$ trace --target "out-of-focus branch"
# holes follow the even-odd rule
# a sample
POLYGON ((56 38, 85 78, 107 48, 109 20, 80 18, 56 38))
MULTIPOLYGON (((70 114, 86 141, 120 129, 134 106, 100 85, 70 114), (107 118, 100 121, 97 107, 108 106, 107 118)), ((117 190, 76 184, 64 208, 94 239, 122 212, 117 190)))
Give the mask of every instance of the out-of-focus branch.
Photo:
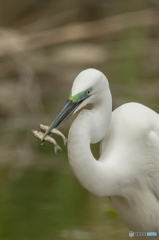
POLYGON ((95 38, 112 34, 126 29, 131 27, 150 26, 159 23, 159 19, 158 16, 159 12, 156 10, 150 9, 148 10, 144 10, 136 12, 122 14, 117 16, 106 18, 101 20, 83 23, 77 23, 70 25, 60 27, 28 35, 22 35, 16 36, 15 42, 16 40, 18 43, 18 48, 14 48, 9 45, 6 40, 0 38, 0 58, 7 54, 8 50, 14 53, 17 53, 23 49, 23 51, 34 50, 39 49, 44 47, 58 44, 71 41, 77 41, 95 38))
POLYGON ((63 43, 64 42, 82 40, 104 36, 106 36, 123 30, 131 27, 144 26, 150 26, 159 23, 158 13, 154 10, 146 10, 130 13, 128 13, 96 21, 84 23, 77 23, 73 25, 70 25, 50 30, 37 33, 33 35, 29 36, 24 40, 29 49, 35 49, 51 45, 63 43))

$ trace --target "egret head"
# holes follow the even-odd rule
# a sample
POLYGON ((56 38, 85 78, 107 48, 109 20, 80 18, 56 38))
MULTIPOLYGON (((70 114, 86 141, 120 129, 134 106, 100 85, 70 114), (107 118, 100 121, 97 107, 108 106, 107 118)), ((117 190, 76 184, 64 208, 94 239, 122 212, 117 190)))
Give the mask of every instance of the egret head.
POLYGON ((41 141, 44 141, 44 139, 50 132, 53 128, 57 128, 63 123, 72 115, 77 111, 83 107, 88 104, 93 104, 93 103, 98 101, 98 100, 102 94, 104 88, 108 88, 109 85, 107 80, 104 74, 101 72, 95 69, 88 69, 83 71, 75 78, 69 97, 69 98, 64 106, 50 126, 49 128, 44 135, 44 136, 41 141))

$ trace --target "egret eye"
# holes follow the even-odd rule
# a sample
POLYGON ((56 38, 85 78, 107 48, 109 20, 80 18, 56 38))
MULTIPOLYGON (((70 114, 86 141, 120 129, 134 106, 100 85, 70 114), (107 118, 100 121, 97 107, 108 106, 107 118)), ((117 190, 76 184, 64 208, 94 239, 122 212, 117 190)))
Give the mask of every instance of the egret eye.
POLYGON ((88 90, 87 90, 86 94, 89 95, 90 94, 92 90, 90 89, 88 90))

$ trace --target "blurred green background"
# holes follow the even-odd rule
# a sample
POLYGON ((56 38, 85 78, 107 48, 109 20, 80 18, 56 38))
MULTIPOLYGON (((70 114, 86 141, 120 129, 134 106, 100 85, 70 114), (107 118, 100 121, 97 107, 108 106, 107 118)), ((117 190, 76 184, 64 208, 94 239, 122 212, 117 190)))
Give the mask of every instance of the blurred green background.
MULTIPOLYGON (((68 164, 67 151, 60 138, 55 138, 64 151, 55 154, 53 146, 48 143, 41 146, 39 141, 32 134, 30 129, 37 129, 40 123, 49 125, 68 98, 72 83, 77 74, 82 70, 91 67, 101 70, 109 79, 111 91, 113 96, 113 109, 124 103, 131 101, 139 102, 159 112, 159 0, 130 1, 100 0, 75 1, 71 0, 0 0, 0 143, 0 240, 49 240, 76 239, 83 240, 128 239, 128 230, 116 215, 108 198, 97 198, 82 188, 75 178, 68 164)), ((59 129, 67 136, 73 117, 59 129)), ((93 145, 94 156, 98 156, 98 145, 93 145)))

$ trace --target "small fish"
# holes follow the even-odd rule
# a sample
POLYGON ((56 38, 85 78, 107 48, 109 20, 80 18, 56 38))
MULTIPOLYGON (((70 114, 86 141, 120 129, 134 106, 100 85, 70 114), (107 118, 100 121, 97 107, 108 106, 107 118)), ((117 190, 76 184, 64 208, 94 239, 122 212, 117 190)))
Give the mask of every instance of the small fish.
MULTIPOLYGON (((68 141, 66 137, 65 137, 63 133, 62 133, 58 130, 55 128, 51 130, 51 133, 54 134, 61 136, 64 142, 65 147, 68 141)), ((48 128, 48 126, 41 124, 39 126, 42 131, 46 132, 46 131, 48 128)), ((45 139, 46 141, 46 136, 45 139)))
MULTIPOLYGON (((62 150, 61 147, 58 145, 54 138, 50 137, 51 136, 47 136, 45 137, 45 141, 47 141, 53 143, 55 152, 56 153, 59 148, 62 152, 62 150)), ((34 135, 36 137, 41 140, 44 135, 44 133, 34 130, 32 130, 32 132, 34 135)), ((40 143, 42 144, 45 142, 40 143)))

